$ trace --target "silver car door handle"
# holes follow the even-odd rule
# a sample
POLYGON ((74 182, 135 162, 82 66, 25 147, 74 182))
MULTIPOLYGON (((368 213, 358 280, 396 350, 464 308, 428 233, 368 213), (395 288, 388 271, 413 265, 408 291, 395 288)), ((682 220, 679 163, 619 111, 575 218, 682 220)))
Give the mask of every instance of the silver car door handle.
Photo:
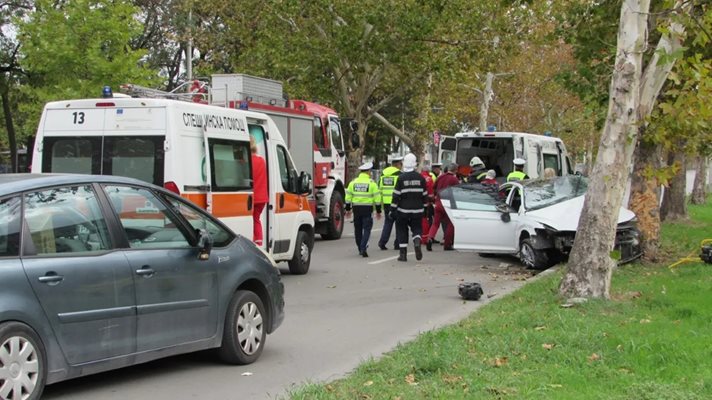
POLYGON ((63 276, 54 274, 47 274, 47 275, 39 277, 38 280, 43 283, 56 283, 61 282, 64 278, 63 276))
POLYGON ((136 272, 137 276, 138 275, 149 277, 152 276, 155 272, 153 269, 147 266, 143 266, 141 269, 137 269, 136 272))

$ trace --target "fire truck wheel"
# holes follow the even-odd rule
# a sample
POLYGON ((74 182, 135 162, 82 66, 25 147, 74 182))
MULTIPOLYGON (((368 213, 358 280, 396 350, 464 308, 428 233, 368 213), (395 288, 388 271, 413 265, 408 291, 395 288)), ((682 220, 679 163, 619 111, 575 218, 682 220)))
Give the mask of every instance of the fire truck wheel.
POLYGON ((342 235, 344 224, 344 203, 343 198, 340 192, 334 191, 332 194, 330 204, 330 219, 326 222, 327 226, 327 230, 326 233, 322 234, 322 238, 326 240, 338 240, 342 235))
POLYGON ((302 275, 307 273, 310 267, 311 255, 311 249, 307 233, 303 231, 299 231, 297 237, 295 251, 292 259, 288 262, 290 273, 296 275, 302 275))

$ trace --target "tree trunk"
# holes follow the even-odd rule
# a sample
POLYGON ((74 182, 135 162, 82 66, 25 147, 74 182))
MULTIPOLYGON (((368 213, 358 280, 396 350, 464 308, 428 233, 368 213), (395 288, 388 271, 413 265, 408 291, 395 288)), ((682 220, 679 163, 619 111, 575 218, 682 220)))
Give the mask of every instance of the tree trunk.
POLYGON ((707 195, 708 164, 707 158, 699 154, 696 159, 696 173, 692 192, 690 200, 691 204, 701 205, 705 204, 707 195))
MULTIPOLYGON (((635 163, 632 178, 628 208, 636 214, 641 235, 641 246, 644 260, 654 262, 658 260, 659 237, 660 233, 659 184, 654 172, 660 169, 660 150, 658 146, 642 139, 635 151, 635 163)), ((643 134, 644 127, 640 127, 639 133, 643 134)))
POLYGON ((614 245, 618 213, 621 205, 628 176, 628 170, 637 138, 638 109, 640 97, 640 84, 642 72, 642 56, 645 46, 649 0, 624 0, 621 11, 616 58, 610 89, 608 113, 595 164, 585 199, 573 248, 569 260, 566 273, 559 287, 560 294, 566 297, 586 297, 609 298, 611 275, 615 263, 610 254, 614 245))
POLYGON ((672 179, 668 188, 666 188, 661 207, 661 217, 662 221, 670 221, 687 219, 686 195, 686 155, 682 152, 673 150, 669 152, 668 161, 668 165, 676 168, 676 172, 672 179))
POLYGON ((488 71, 486 78, 485 89, 483 93, 483 100, 481 104, 480 111, 479 131, 484 132, 488 131, 487 124, 489 106, 494 94, 492 89, 494 74, 488 71))
POLYGON ((16 139, 16 133, 14 127, 12 111, 9 98, 9 83, 6 74, 3 73, 0 77, 0 97, 2 102, 3 114, 8 137, 8 143, 10 150, 10 161, 12 168, 12 172, 18 172, 17 146, 16 139))

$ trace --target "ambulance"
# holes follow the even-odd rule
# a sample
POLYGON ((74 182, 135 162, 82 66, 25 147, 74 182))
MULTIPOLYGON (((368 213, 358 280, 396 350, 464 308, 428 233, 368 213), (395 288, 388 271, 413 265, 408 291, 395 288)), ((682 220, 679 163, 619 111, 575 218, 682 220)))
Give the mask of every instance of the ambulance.
POLYGON ((557 176, 574 174, 572 164, 563 141, 559 138, 549 136, 517 132, 489 132, 471 131, 458 133, 454 136, 445 136, 441 139, 439 149, 439 160, 444 165, 454 162, 458 165, 458 174, 465 177, 469 175, 471 169, 469 162, 475 156, 479 157, 485 164, 486 168, 495 170, 498 181, 504 182, 508 174, 513 171, 513 160, 520 157, 526 161, 524 172, 533 179, 543 176, 544 169, 553 168, 557 176))
POLYGON ((49 102, 45 107, 38 128, 32 162, 32 173, 77 173, 127 176, 165 187, 190 200, 217 217, 235 232, 249 238, 253 235, 253 192, 250 137, 258 144, 258 153, 266 159, 270 200, 262 216, 264 231, 264 249, 276 261, 287 261, 292 274, 308 273, 314 241, 314 222, 307 196, 312 193, 311 175, 304 172, 298 173, 287 146, 276 124, 264 113, 163 98, 134 98, 119 94, 115 96, 107 88, 103 98, 49 102))

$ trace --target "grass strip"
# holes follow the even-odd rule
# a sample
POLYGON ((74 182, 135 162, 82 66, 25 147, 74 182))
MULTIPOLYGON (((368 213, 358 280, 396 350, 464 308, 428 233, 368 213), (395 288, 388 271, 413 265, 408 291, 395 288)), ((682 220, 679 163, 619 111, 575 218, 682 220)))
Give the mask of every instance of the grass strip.
POLYGON ((613 278, 610 301, 595 300, 565 308, 557 294, 561 271, 537 280, 510 295, 492 302, 457 324, 425 334, 376 360, 365 362, 346 378, 328 383, 307 385, 291 393, 292 399, 622 399, 711 399, 712 393, 712 264, 689 263, 670 271, 666 265, 692 251, 699 252, 699 241, 712 236, 712 202, 702 206, 690 206, 690 221, 664 225, 662 251, 673 261, 655 266, 632 264, 616 269, 613 278))

